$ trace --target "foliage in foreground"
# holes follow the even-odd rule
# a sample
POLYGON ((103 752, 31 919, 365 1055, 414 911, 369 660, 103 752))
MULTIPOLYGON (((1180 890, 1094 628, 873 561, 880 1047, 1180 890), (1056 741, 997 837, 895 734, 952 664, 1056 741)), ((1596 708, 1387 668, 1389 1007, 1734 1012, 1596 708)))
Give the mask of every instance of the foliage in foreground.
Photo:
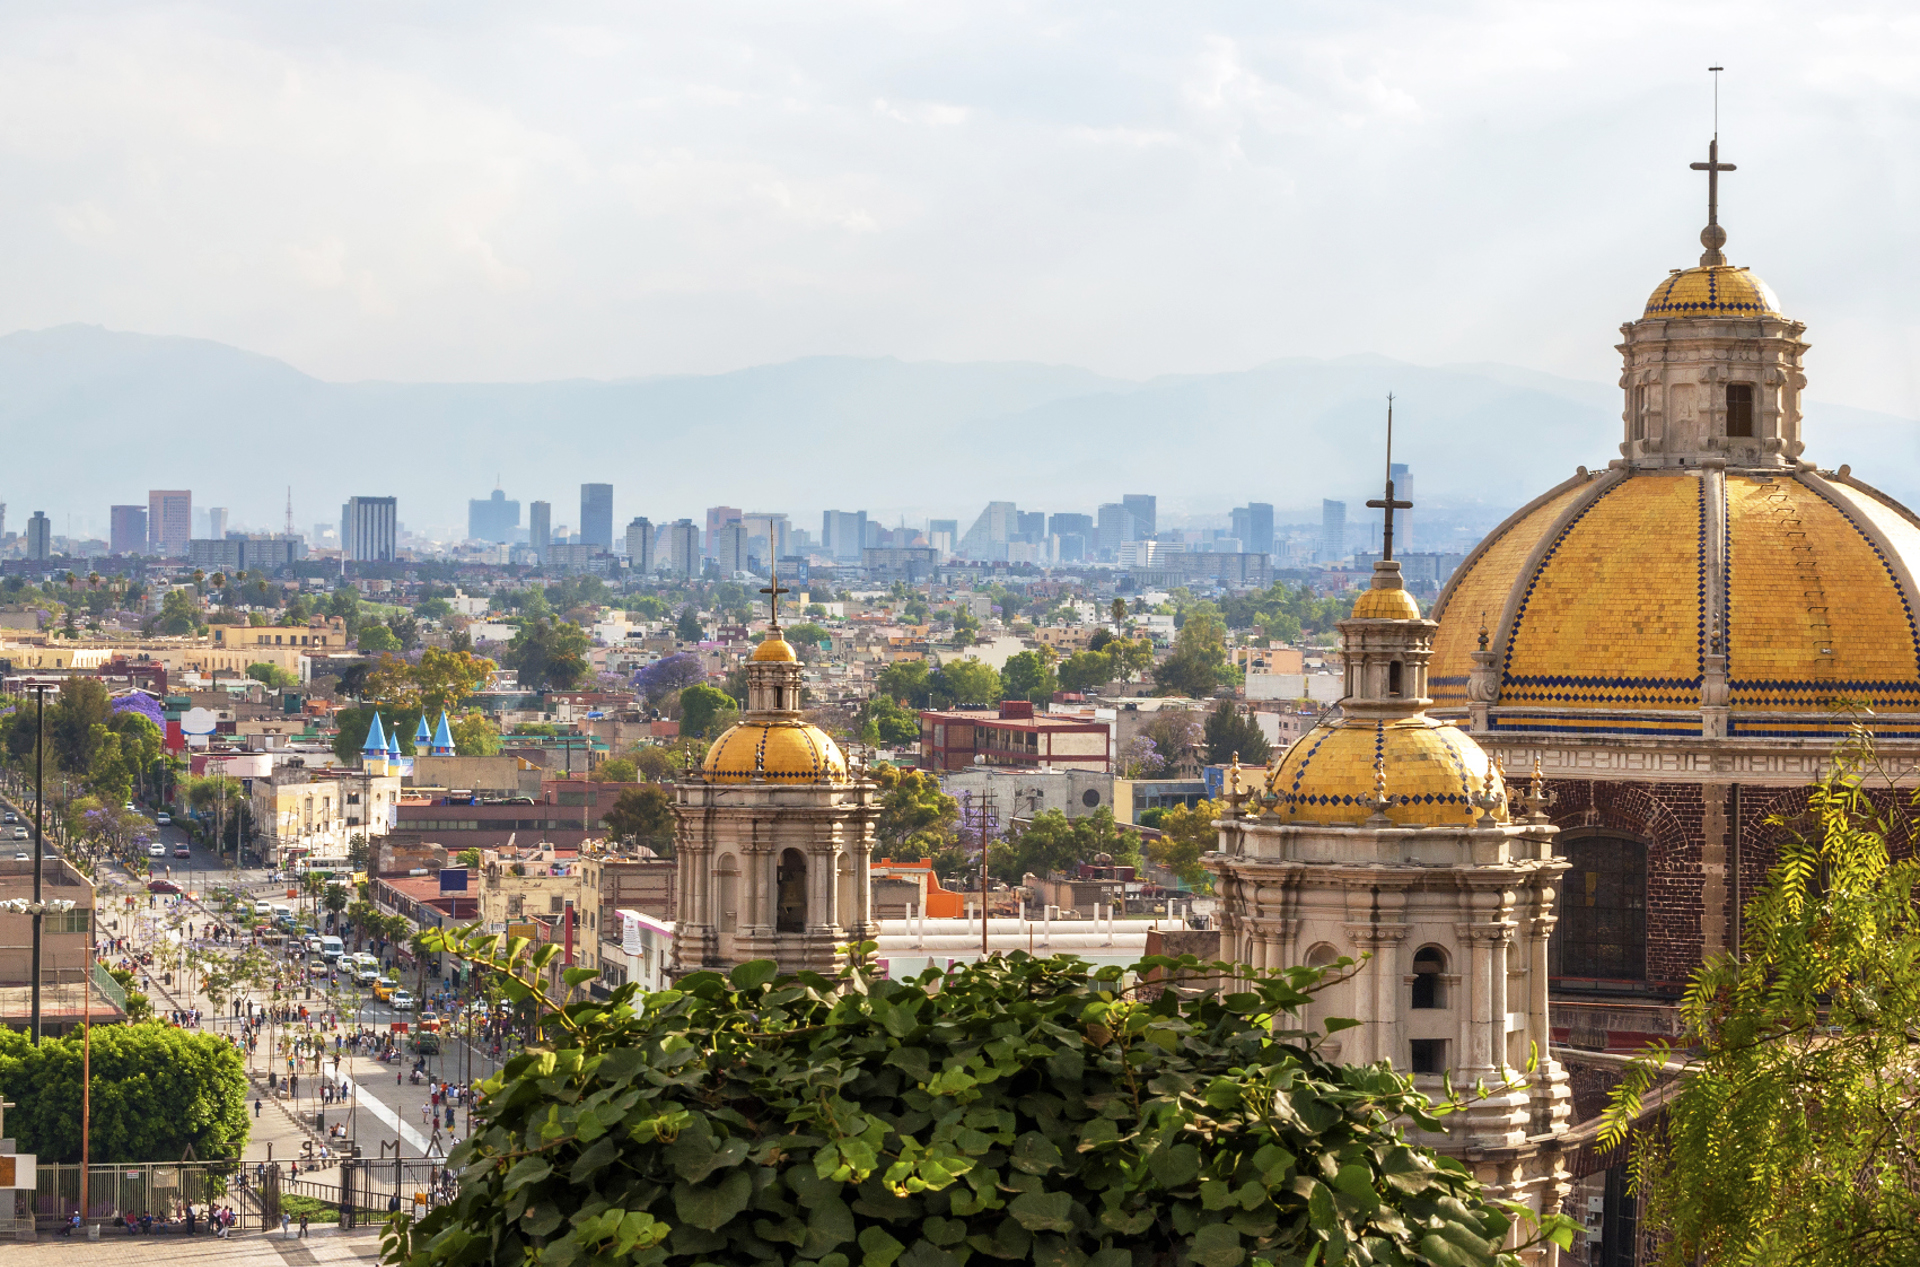
MULTIPOLYGON (((1322 974, 1302 968, 1267 974, 1220 963, 1232 992, 1145 1000, 1119 992, 1120 970, 1018 955, 898 983, 850 969, 839 978, 777 975, 767 960, 684 978, 678 989, 642 995, 622 986, 607 1004, 579 1003, 542 1019, 555 1046, 518 1057, 486 1088, 481 1128, 454 1152, 460 1195, 415 1226, 393 1222, 386 1257, 395 1265, 623 1262, 652 1265, 816 1263, 823 1267, 944 1267, 1030 1260, 1044 1267, 1237 1267, 1245 1262, 1493 1264, 1511 1223, 1458 1165, 1402 1142, 1396 1119, 1437 1127, 1430 1105, 1385 1066, 1335 1066, 1319 1056, 1310 1033, 1272 1029, 1273 1019, 1303 1004, 1322 974)), ((486 938, 468 936, 454 951, 505 971, 486 938)), ((1191 959, 1147 959, 1138 968, 1202 970, 1191 959)), ((524 963, 509 990, 529 994, 524 963)))
MULTIPOLYGON (((1914 903, 1920 862, 1892 859, 1889 843, 1912 841, 1912 820, 1902 811, 1881 812, 1867 796, 1866 784, 1878 775, 1870 736, 1857 726, 1826 778, 1811 789, 1805 816, 1768 819, 1784 839, 1779 860, 1745 914, 1741 953, 1714 956, 1698 971, 1681 1005, 1689 1044, 1697 1048, 1663 1117, 1637 1136, 1631 1172, 1649 1224, 1667 1236, 1660 1254, 1667 1264, 1909 1264, 1920 1261, 1920 1106, 1916 1098, 1916 1034, 1920 1034, 1920 923, 1914 903)), ((1671 1052, 1661 1045, 1641 1059, 1613 1095, 1607 1142, 1622 1140, 1663 1072, 1671 1052)))
MULTIPOLYGON (((91 1163, 180 1161, 189 1147, 200 1161, 239 1157, 251 1130, 243 1056, 221 1036, 151 1023, 95 1026, 92 1032, 90 1158, 91 1163)), ((15 1102, 5 1119, 22 1153, 37 1153, 43 1161, 72 1164, 80 1160, 82 1036, 46 1038, 37 1049, 24 1032, 0 1028, 0 1098, 15 1102)))

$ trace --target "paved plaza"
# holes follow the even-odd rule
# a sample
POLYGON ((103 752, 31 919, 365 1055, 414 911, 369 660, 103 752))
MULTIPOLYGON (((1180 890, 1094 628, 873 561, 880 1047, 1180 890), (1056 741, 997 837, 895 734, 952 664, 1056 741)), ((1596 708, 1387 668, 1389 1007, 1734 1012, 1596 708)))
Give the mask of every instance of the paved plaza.
POLYGON ((37 1267, 41 1264, 96 1267, 143 1267, 147 1264, 165 1264, 169 1267, 198 1267, 203 1264, 225 1267, 322 1267, 327 1264, 368 1263, 378 1260, 380 1245, 379 1228, 356 1229, 350 1232, 314 1227, 306 1239, 286 1239, 278 1232, 236 1234, 225 1241, 204 1233, 191 1238, 165 1235, 128 1236, 103 1227, 99 1242, 44 1234, 32 1243, 4 1243, 0 1256, 10 1267, 37 1267))

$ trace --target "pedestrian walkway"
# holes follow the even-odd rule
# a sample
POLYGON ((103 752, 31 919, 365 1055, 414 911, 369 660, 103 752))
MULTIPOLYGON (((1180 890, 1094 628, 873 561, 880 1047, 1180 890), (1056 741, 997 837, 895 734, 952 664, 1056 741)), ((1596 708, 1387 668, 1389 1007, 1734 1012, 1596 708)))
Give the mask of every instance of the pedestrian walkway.
POLYGON ((344 1230, 314 1227, 307 1238, 284 1239, 280 1232, 236 1234, 229 1239, 218 1239, 210 1235, 130 1237, 103 1227, 100 1241, 44 1235, 30 1244, 8 1243, 0 1253, 8 1267, 40 1267, 41 1263, 77 1267, 83 1260, 91 1267, 144 1267, 148 1264, 165 1264, 170 1267, 306 1267, 377 1262, 380 1254, 379 1227, 344 1230))

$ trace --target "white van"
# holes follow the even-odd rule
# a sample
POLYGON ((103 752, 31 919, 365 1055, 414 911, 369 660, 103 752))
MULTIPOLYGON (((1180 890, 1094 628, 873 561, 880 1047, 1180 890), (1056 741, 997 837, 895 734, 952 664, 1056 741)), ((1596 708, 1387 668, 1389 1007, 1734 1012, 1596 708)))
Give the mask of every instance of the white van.
POLYGON ((344 952, 343 940, 337 936, 321 936, 319 940, 319 954, 331 965, 340 958, 344 952))

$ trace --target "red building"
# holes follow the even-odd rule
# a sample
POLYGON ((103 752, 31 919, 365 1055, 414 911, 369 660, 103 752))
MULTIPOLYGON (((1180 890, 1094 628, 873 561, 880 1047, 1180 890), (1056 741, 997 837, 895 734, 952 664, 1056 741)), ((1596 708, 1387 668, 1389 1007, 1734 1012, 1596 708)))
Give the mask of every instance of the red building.
POLYGON ((963 769, 974 765, 976 756, 984 756, 986 765, 1060 768, 1107 771, 1110 767, 1110 728, 1107 723, 1035 713, 1031 702, 1009 700, 994 709, 963 709, 921 712, 920 768, 938 771, 963 769))

